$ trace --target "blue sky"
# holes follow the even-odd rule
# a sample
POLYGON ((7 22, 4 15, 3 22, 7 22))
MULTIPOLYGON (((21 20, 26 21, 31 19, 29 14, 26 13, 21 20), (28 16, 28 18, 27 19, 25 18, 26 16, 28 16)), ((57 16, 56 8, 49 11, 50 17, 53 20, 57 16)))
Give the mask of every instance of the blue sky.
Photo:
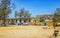
POLYGON ((14 18, 14 11, 17 10, 18 12, 21 8, 25 8, 24 9, 29 11, 32 15, 33 16, 44 14, 53 14, 56 8, 60 8, 60 0, 13 0, 10 2, 15 3, 16 7, 15 10, 14 9, 10 15, 10 18, 14 18))

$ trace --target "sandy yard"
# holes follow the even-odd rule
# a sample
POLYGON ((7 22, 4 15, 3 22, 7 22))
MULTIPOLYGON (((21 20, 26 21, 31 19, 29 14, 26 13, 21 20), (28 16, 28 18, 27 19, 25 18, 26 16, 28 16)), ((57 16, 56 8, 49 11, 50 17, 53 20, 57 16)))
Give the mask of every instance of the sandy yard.
MULTIPOLYGON (((0 38, 48 38, 52 37, 53 31, 54 33, 54 29, 52 28, 45 28, 44 30, 43 26, 15 26, 11 27, 0 27, 0 38)), ((59 37, 60 37, 60 36, 59 35, 59 37)))

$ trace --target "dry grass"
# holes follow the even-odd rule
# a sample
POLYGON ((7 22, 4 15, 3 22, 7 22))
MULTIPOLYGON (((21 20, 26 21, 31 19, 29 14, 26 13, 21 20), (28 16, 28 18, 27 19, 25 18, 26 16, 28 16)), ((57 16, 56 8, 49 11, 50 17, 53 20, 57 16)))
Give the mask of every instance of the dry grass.
POLYGON ((47 29, 49 28, 47 28, 43 29, 43 26, 14 26, 10 27, 0 27, 0 38, 50 38, 52 36, 54 29, 52 28, 47 29))
MULTIPOLYGON (((53 24, 53 22, 46 22, 47 24, 47 26, 52 26, 53 24)), ((44 26, 44 22, 40 22, 40 25, 43 26, 44 26)), ((38 22, 34 23, 34 22, 31 24, 38 24, 38 22)))

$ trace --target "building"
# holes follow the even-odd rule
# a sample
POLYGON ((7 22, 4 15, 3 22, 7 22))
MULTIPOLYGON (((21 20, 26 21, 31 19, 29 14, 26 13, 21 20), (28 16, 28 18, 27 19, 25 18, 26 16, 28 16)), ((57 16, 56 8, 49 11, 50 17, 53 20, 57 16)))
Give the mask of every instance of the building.
POLYGON ((41 21, 46 21, 44 20, 48 21, 52 21, 53 15, 54 14, 45 14, 43 15, 37 15, 37 17, 39 17, 41 21))
MULTIPOLYGON (((7 18, 6 21, 6 23, 17 23, 19 20, 19 23, 25 22, 24 23, 30 22, 31 19, 29 18, 7 18)), ((0 23, 1 25, 4 21, 4 19, 0 19, 0 23)))

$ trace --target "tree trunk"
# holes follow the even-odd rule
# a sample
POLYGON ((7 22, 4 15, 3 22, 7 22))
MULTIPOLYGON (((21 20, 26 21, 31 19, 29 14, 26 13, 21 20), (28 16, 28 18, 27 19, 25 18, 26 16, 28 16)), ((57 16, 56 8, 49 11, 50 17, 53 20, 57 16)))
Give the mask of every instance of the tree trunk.
POLYGON ((4 19, 3 23, 5 27, 6 25, 6 17, 5 12, 6 8, 3 9, 4 16, 3 21, 4 19))
POLYGON ((4 26, 6 26, 6 17, 4 12, 4 26))

